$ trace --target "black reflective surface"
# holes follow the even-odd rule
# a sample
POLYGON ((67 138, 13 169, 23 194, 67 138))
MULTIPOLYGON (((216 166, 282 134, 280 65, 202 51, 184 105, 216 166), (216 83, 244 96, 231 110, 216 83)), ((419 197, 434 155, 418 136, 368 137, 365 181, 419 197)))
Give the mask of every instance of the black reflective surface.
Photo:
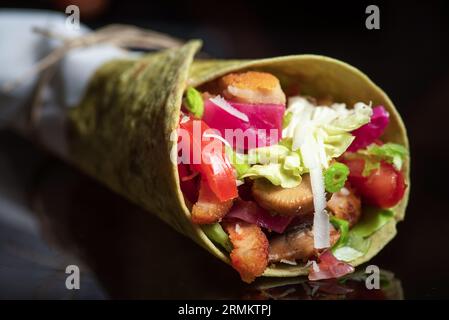
POLYGON ((2 169, 0 178, 4 197, 1 202, 0 234, 2 238, 0 249, 0 297, 39 297, 43 298, 52 297, 70 298, 73 292, 75 298, 218 298, 238 298, 242 295, 243 286, 238 277, 232 270, 187 239, 174 231, 151 214, 137 207, 64 164, 36 150, 27 143, 7 133, 2 140, 12 148, 2 149, 2 169), (65 290, 65 267, 70 264, 79 265, 82 279, 86 278, 87 283, 82 282, 78 291, 65 290), (39 287, 46 287, 44 292, 39 291, 39 287))

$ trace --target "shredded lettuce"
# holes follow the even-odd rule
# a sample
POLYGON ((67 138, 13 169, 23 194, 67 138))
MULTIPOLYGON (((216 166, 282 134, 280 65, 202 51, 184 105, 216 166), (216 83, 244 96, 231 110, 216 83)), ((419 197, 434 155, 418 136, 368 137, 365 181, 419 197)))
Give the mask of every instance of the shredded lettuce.
POLYGON ((366 157, 362 159, 365 159, 362 174, 363 177, 368 177, 374 169, 375 170, 376 170, 380 168, 380 161, 373 160, 371 157, 366 157))
POLYGON ((331 160, 343 154, 355 138, 350 132, 369 122, 372 114, 372 107, 360 102, 355 104, 353 109, 347 109, 345 104, 334 104, 330 107, 324 106, 315 106, 302 97, 294 97, 289 99, 289 106, 286 112, 292 115, 290 121, 284 121, 289 124, 282 131, 283 138, 292 138, 292 151, 300 150, 304 168, 309 169, 313 196, 313 202, 315 210, 313 222, 314 242, 314 248, 325 248, 330 246, 329 227, 329 217, 325 210, 326 202, 323 169, 327 169, 331 160))
POLYGON ((348 262, 352 261, 366 254, 370 247, 371 243, 370 239, 366 239, 355 234, 351 232, 349 232, 347 243, 343 246, 336 248, 333 252, 334 256, 339 260, 343 261, 348 262))
POLYGON ((297 186, 301 183, 302 179, 300 174, 298 170, 288 170, 284 169, 283 164, 279 163, 271 163, 266 165, 255 165, 250 168, 242 177, 244 178, 249 177, 253 179, 261 178, 265 178, 269 180, 272 184, 281 186, 284 188, 293 188, 297 186))
POLYGON ((340 260, 347 262, 354 260, 366 254, 370 246, 371 242, 368 237, 384 226, 387 223, 393 219, 394 215, 393 211, 387 209, 383 209, 368 207, 363 209, 364 210, 362 219, 348 232, 346 231, 344 223, 333 217, 331 221, 335 226, 339 228, 341 234, 338 242, 333 246, 332 250, 335 257, 340 260))
POLYGON ((371 207, 366 207, 363 212, 363 216, 361 220, 357 223, 351 231, 359 236, 364 238, 369 236, 381 228, 387 223, 394 217, 394 211, 387 209, 382 209, 371 207))
POLYGON ((347 243, 349 234, 349 222, 343 219, 336 218, 335 216, 330 216, 330 221, 334 226, 336 228, 340 231, 340 236, 338 240, 334 245, 332 249, 333 251, 337 248, 344 246, 347 243))
POLYGON ((409 154, 407 149, 403 146, 398 144, 392 143, 386 143, 382 145, 378 145, 374 143, 363 149, 361 149, 353 153, 351 151, 344 156, 350 159, 351 157, 364 160, 364 167, 362 173, 365 177, 371 174, 372 171, 380 168, 381 160, 391 164, 399 171, 401 170, 405 159, 409 154))
POLYGON ((316 107, 302 97, 296 97, 290 99, 290 105, 284 116, 283 139, 276 145, 248 150, 248 154, 240 154, 230 150, 226 150, 237 173, 237 179, 242 179, 248 177, 254 179, 265 178, 275 185, 279 185, 286 189, 298 186, 301 182, 301 175, 309 172, 313 168, 328 168, 330 161, 344 153, 354 138, 350 132, 368 122, 372 113, 371 107, 359 102, 352 109, 347 109, 344 104, 334 104, 330 107, 316 107))
POLYGON ((203 224, 202 229, 206 235, 209 239, 223 247, 227 252, 231 252, 233 248, 232 244, 230 241, 229 237, 222 227, 219 223, 215 223, 213 224, 208 225, 204 225, 203 224))
POLYGON ((408 150, 404 146, 394 143, 386 143, 382 145, 378 145, 373 143, 365 149, 358 150, 356 154, 362 157, 365 161, 365 165, 364 169, 362 173, 365 176, 369 175, 373 169, 378 169, 381 161, 385 161, 392 164, 399 172, 402 168, 404 160, 408 155, 408 150))
POLYGON ((226 153, 231 163, 236 171, 237 179, 242 179, 242 176, 250 169, 250 165, 248 159, 247 160, 247 155, 236 152, 235 153, 231 147, 226 146, 226 153))
POLYGON ((234 151, 227 146, 226 152, 232 164, 236 171, 237 179, 252 178, 250 179, 264 178, 268 179, 272 184, 281 186, 284 188, 290 188, 298 186, 302 180, 301 176, 304 172, 301 161, 300 155, 296 152, 292 152, 284 145, 279 144, 271 146, 258 148, 249 150, 247 154, 242 154, 234 151))
POLYGON ((264 147, 252 149, 248 151, 247 157, 249 163, 254 164, 263 164, 276 163, 283 159, 290 154, 290 150, 285 146, 277 144, 275 145, 264 147))
MULTIPOLYGON (((327 168, 331 159, 338 157, 345 152, 354 139, 350 132, 369 122, 372 114, 372 110, 370 106, 360 102, 355 104, 353 109, 347 109, 345 104, 334 104, 330 107, 324 106, 315 106, 304 98, 300 97, 295 97, 290 99, 286 115, 291 118, 284 121, 287 125, 283 130, 283 137, 292 139, 292 151, 313 146, 313 155, 307 154, 310 159, 304 159, 305 167, 309 169, 315 164, 315 156, 323 168, 327 168)), ((312 150, 302 150, 305 155, 312 150)))
POLYGON ((286 145, 281 144, 271 146, 253 149, 249 150, 248 155, 241 155, 247 163, 254 164, 239 177, 244 178, 248 177, 252 179, 265 178, 269 180, 272 184, 281 186, 284 188, 292 188, 298 186, 302 180, 301 175, 305 173, 300 156, 298 152, 292 152, 286 145))

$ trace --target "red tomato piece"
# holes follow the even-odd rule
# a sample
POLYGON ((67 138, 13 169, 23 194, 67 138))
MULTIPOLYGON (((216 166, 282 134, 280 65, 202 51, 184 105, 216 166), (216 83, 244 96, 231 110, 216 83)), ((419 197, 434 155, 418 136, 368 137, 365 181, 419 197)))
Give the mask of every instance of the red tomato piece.
POLYGON ((179 127, 189 133, 190 153, 190 166, 192 170, 200 173, 206 180, 210 188, 215 194, 220 201, 225 201, 236 198, 238 194, 234 172, 234 169, 226 156, 224 144, 219 139, 202 137, 209 128, 203 121, 190 118, 186 121, 181 121, 179 127))
POLYGON ((402 173, 394 168, 391 164, 382 161, 379 168, 372 171, 368 176, 364 177, 362 174, 364 166, 364 159, 344 159, 345 164, 349 166, 350 172, 348 179, 351 185, 355 187, 358 192, 361 196, 364 203, 382 208, 389 208, 395 206, 403 197, 405 192, 406 186, 404 177, 402 173))

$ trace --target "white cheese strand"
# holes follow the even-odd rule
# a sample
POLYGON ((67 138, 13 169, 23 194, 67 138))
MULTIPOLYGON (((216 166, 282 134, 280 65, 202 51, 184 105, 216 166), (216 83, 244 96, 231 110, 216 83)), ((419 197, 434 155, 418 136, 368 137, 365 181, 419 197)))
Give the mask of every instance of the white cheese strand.
POLYGON ((327 203, 325 195, 325 190, 323 173, 320 158, 319 147, 313 137, 312 133, 309 132, 303 142, 300 146, 300 149, 302 153, 305 166, 309 168, 310 172, 311 184, 313 197, 314 209, 313 231, 314 237, 314 248, 319 249, 330 247, 330 238, 329 217, 325 210, 327 203))
POLYGON ((315 208, 313 223, 314 244, 314 248, 321 249, 330 247, 330 235, 329 220, 329 216, 325 210, 326 206, 326 201, 324 183, 322 171, 323 170, 319 167, 310 170, 311 185, 312 189, 313 196, 314 210, 315 208))
POLYGON ((293 151, 300 150, 302 159, 305 167, 310 171, 311 184, 313 196, 314 210, 315 208, 313 225, 314 241, 314 248, 321 249, 330 247, 330 231, 329 216, 326 211, 326 203, 325 190, 323 174, 323 169, 328 168, 330 159, 326 153, 326 139, 331 129, 332 134, 345 133, 349 132, 357 128, 365 118, 368 122, 372 113, 371 107, 361 102, 355 104, 353 109, 347 109, 345 104, 334 104, 330 107, 324 106, 315 106, 306 99, 301 96, 289 98, 289 105, 286 112, 291 113, 290 123, 283 130, 282 134, 284 138, 292 138, 292 147, 293 151), (349 120, 355 120, 354 124, 348 123, 349 120), (356 116, 363 119, 349 119, 356 116))

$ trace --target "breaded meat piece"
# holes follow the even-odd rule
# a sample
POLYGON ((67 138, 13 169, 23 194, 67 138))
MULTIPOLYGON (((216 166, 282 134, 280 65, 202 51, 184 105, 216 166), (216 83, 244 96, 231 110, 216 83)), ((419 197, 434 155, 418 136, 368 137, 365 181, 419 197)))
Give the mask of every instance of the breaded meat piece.
MULTIPOLYGON (((276 236, 271 239, 269 249, 269 262, 279 262, 282 260, 294 261, 299 260, 305 261, 316 254, 316 251, 314 247, 314 237, 311 225, 306 224, 302 224, 292 228, 292 229, 281 235, 276 236)), ((331 245, 335 244, 340 235, 338 231, 331 226, 330 233, 331 245)))
POLYGON ((230 255, 232 265, 239 273, 244 282, 251 283, 257 277, 263 274, 268 264, 268 250, 269 244, 266 236, 259 226, 241 221, 227 221, 223 223, 224 228, 229 235, 233 248, 230 255))
POLYGON ((361 201, 360 197, 356 195, 355 191, 347 183, 346 187, 342 188, 339 192, 333 193, 331 199, 328 201, 327 206, 328 208, 335 217, 348 221, 350 227, 354 226, 359 220, 361 215, 361 201))
POLYGON ((233 203, 233 199, 225 201, 220 201, 213 192, 210 188, 206 181, 202 178, 199 193, 198 201, 193 205, 191 217, 193 223, 198 224, 211 224, 220 221, 228 212, 231 208, 233 203))
POLYGON ((285 106, 286 99, 285 95, 281 88, 279 81, 276 77, 268 73, 250 71, 243 73, 232 73, 222 77, 218 82, 220 90, 225 98, 231 101, 246 103, 277 104, 284 104, 285 106))

